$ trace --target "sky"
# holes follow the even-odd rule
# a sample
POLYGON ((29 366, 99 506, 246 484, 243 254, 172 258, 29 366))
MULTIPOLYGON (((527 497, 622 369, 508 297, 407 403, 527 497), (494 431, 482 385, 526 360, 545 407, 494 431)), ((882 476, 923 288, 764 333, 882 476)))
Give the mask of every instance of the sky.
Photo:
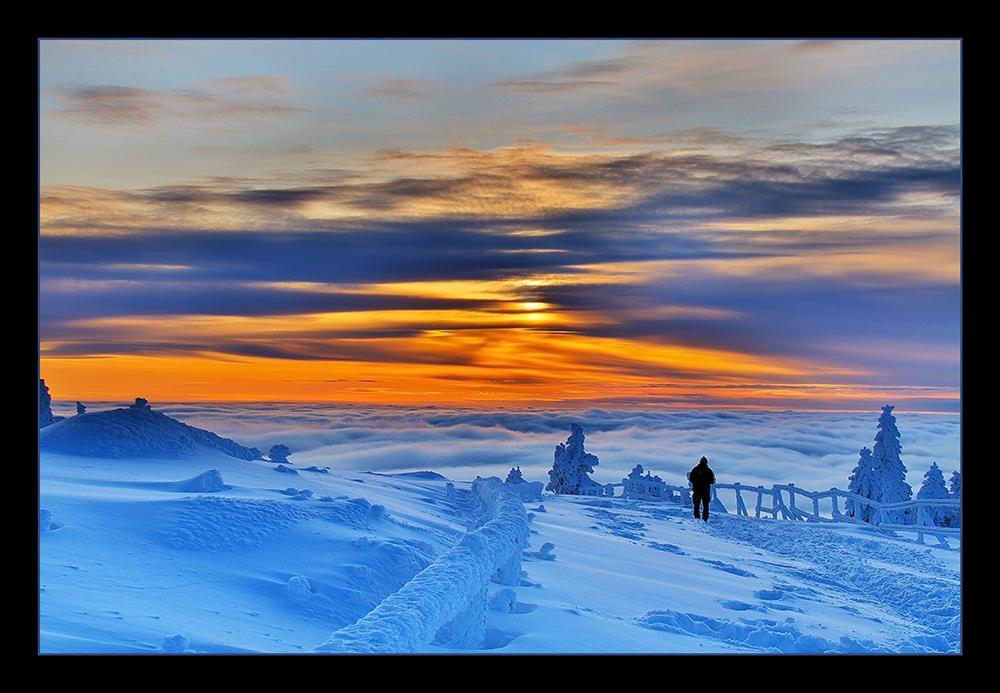
POLYGON ((961 399, 961 41, 74 41, 39 41, 39 370, 56 397, 73 400, 258 401, 423 405, 488 409, 704 407, 873 411, 890 402, 900 411, 959 412, 961 399))

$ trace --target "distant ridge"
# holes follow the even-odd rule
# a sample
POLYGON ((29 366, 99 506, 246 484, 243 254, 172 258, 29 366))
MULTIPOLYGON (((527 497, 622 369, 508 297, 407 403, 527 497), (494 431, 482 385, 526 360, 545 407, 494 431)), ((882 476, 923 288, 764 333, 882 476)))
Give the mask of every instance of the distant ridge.
POLYGON ((215 449, 235 458, 247 460, 263 459, 259 449, 245 447, 211 432, 190 426, 151 409, 144 399, 138 397, 131 407, 91 413, 85 413, 56 422, 41 429, 39 433, 39 447, 49 450, 85 456, 107 458, 148 457, 186 457, 206 448, 215 449))

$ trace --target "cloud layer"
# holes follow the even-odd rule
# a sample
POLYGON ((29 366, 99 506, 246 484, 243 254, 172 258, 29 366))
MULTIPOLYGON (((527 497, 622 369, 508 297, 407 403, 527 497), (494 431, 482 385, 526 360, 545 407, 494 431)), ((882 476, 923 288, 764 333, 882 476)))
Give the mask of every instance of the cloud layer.
MULTIPOLYGON (((572 422, 584 427, 587 450, 600 458, 593 477, 602 483, 618 483, 637 464, 671 484, 685 485, 686 474, 702 455, 707 455, 721 482, 770 486, 776 483, 793 483, 808 490, 845 489, 862 447, 872 447, 880 411, 856 413, 709 411, 688 412, 589 410, 575 411, 479 411, 464 409, 377 407, 341 407, 309 405, 177 405, 152 403, 154 408, 183 421, 266 451, 275 443, 289 445, 293 465, 386 473, 430 469, 457 479, 494 475, 503 478, 512 467, 519 466, 527 479, 547 482, 555 446, 568 438, 572 422)), ((929 465, 935 460, 947 478, 960 468, 960 419, 958 415, 900 412, 895 410, 909 482, 916 492, 929 465)), ((75 404, 55 402, 56 414, 75 415, 75 404)), ((126 404, 90 406, 90 410, 126 404)))

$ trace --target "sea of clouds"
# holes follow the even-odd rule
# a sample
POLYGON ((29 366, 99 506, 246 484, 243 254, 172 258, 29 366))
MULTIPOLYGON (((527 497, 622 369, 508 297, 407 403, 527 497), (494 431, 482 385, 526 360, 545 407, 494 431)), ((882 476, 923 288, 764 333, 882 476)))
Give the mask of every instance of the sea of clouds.
MULTIPOLYGON (((845 489, 862 447, 873 447, 880 412, 780 412, 703 410, 611 411, 596 409, 563 412, 538 410, 485 412, 476 410, 269 403, 237 404, 153 404, 154 409, 192 425, 266 452, 278 442, 292 449, 290 461, 296 465, 386 473, 431 469, 457 480, 470 480, 478 476, 505 476, 512 467, 519 466, 526 480, 548 481, 555 446, 567 440, 572 422, 583 426, 587 449, 601 460, 592 477, 600 483, 618 483, 637 464, 671 484, 685 485, 686 474, 702 455, 707 456, 720 482, 751 484, 793 483, 807 490, 845 489)), ((957 414, 912 413, 894 410, 901 437, 902 459, 908 470, 907 481, 916 493, 931 462, 937 462, 947 479, 961 467, 961 417, 957 414)), ((120 402, 87 406, 90 411, 126 405, 120 402)), ((53 408, 57 415, 73 416, 75 410, 53 408)))

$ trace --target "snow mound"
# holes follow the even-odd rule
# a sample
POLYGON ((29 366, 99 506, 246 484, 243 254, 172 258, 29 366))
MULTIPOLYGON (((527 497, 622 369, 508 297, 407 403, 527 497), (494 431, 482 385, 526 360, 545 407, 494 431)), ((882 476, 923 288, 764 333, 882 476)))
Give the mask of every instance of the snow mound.
POLYGON ((312 591, 308 579, 302 576, 294 576, 289 579, 287 584, 289 599, 294 602, 301 603, 308 601, 312 598, 312 591))
POLYGON ((40 532, 52 531, 62 526, 58 523, 54 522, 52 518, 52 512, 43 508, 39 510, 39 528, 40 532))
POLYGON ((221 473, 218 470, 212 469, 192 478, 177 483, 177 490, 182 492, 199 493, 210 493, 222 491, 232 488, 224 483, 221 473))
POLYGON ((84 456, 108 458, 149 457, 170 458, 187 457, 207 448, 217 450, 235 458, 247 460, 261 459, 260 451, 255 448, 248 448, 210 432, 190 426, 149 408, 142 399, 137 399, 137 403, 127 408, 81 414, 47 426, 39 432, 39 446, 44 449, 84 456))
POLYGON ((162 640, 160 650, 165 653, 171 653, 175 654, 184 653, 193 653, 194 651, 189 648, 189 642, 187 638, 179 634, 169 636, 165 636, 162 640))

